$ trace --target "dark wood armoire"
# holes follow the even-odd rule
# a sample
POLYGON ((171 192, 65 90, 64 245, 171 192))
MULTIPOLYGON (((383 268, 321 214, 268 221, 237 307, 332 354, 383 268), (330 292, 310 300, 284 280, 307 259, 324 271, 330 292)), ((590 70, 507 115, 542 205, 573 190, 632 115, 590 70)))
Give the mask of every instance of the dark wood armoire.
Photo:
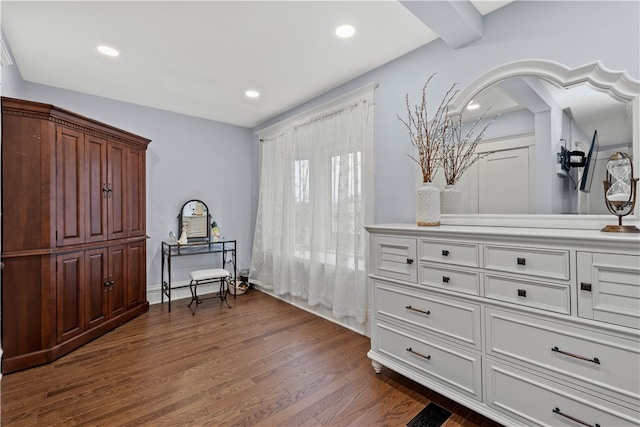
POLYGON ((51 105, 2 97, 2 263, 2 373, 8 373, 50 362, 147 311, 149 306, 146 296, 146 191, 145 156, 149 140, 51 105))

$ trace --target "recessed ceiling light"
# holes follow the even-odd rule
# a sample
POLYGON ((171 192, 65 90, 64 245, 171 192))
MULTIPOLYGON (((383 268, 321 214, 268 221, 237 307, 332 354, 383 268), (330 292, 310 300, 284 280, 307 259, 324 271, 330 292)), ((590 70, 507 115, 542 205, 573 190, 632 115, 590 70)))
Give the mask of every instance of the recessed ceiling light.
POLYGON ((467 106, 466 108, 469 110, 474 110, 479 108, 481 106, 477 103, 474 103, 474 102, 472 99, 467 106))
POLYGON ((245 93, 246 96, 250 98, 256 98, 260 96, 259 92, 254 90, 247 90, 245 93))
POLYGON ((342 38, 347 38, 353 36, 355 32, 355 28, 353 26, 349 25, 341 25, 337 27, 335 31, 336 35, 342 38))
POLYGON ((97 48, 98 51, 103 54, 107 56, 113 57, 117 57, 119 54, 118 50, 115 49, 111 47, 104 45, 99 45, 97 48))

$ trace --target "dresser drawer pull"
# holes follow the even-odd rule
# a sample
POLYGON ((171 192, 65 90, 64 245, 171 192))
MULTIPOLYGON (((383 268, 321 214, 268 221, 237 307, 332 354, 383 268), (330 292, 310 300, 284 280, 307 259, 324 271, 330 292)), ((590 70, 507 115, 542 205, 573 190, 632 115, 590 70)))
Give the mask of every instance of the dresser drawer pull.
POLYGON ((582 360, 591 362, 596 364, 600 364, 599 358, 595 358, 591 359, 586 357, 571 353, 563 351, 562 351, 556 346, 551 349, 553 352, 557 352, 561 354, 565 355, 582 360))
POLYGON ((410 265, 412 264, 414 260, 410 258, 407 258, 406 261, 406 263, 410 265))
POLYGON ((430 315, 430 311, 426 311, 414 308, 413 307, 409 305, 410 306, 406 306, 406 309, 421 313, 423 314, 430 315))
POLYGON ((442 280, 445 283, 449 283, 450 279, 449 277, 445 276, 444 277, 443 275, 442 280))
POLYGON ((526 290, 522 289, 518 289, 517 292, 518 297, 526 297, 526 290))
POLYGON ((432 359, 430 355, 424 355, 420 353, 415 351, 410 347, 411 348, 407 348, 407 351, 413 354, 428 360, 432 359))
POLYGON ((445 257, 449 256, 449 250, 442 250, 442 256, 446 256, 445 257))
POLYGON ((580 285, 580 290, 584 291, 588 291, 591 292, 592 290, 592 284, 590 283, 581 282, 580 285))
POLYGON ((590 424, 567 414, 562 413, 559 408, 557 408, 557 407, 553 409, 553 412, 561 416, 571 420, 582 425, 590 427, 600 427, 599 423, 594 424, 590 424))
POLYGON ((517 260, 517 265, 524 265, 522 266, 526 265, 526 260, 527 259, 523 258, 518 257, 517 260))

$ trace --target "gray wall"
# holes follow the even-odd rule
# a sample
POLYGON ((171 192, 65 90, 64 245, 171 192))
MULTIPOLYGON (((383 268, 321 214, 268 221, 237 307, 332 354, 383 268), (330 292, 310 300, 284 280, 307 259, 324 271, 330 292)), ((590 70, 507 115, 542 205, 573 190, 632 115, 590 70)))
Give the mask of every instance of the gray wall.
MULTIPOLYGON (((3 67, 2 95, 52 104, 109 124, 152 140, 147 152, 147 232, 150 237, 148 241, 148 286, 151 301, 159 299, 159 293, 153 290, 159 286, 161 264, 160 249, 162 240, 167 239, 169 230, 178 231, 177 215, 182 204, 190 198, 202 199, 209 207, 213 216, 221 228, 221 236, 238 240, 238 268, 248 268, 250 261, 251 243, 253 236, 251 205, 251 171, 248 164, 252 154, 250 132, 245 128, 187 116, 23 81, 15 65, 3 67)), ((173 263, 174 281, 187 280, 189 271, 196 265, 202 267, 203 260, 195 256, 181 259, 173 263)))
MULTIPOLYGON (((631 77, 640 80, 640 3, 636 1, 615 2, 611 1, 516 1, 486 16, 484 20, 484 34, 481 39, 465 47, 453 50, 440 39, 328 92, 317 98, 254 128, 258 130, 282 119, 310 108, 373 81, 380 83, 376 93, 374 204, 374 221, 378 223, 399 222, 414 222, 416 173, 414 162, 406 156, 413 152, 406 130, 395 115, 406 116, 404 98, 407 93, 415 100, 427 78, 433 73, 438 73, 430 85, 428 93, 438 104, 447 89, 456 81, 462 89, 480 75, 503 64, 524 59, 541 59, 555 61, 570 67, 575 67, 599 61, 611 70, 627 70, 631 77)), ((254 192, 257 187, 257 180, 253 179, 254 192)))

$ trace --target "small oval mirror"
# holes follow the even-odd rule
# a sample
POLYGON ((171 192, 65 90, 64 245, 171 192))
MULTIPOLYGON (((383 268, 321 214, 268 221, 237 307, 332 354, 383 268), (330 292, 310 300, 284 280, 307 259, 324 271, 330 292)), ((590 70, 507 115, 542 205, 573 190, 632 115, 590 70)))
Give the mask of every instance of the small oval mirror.
POLYGON ((210 229, 209 225, 210 214, 207 206, 203 201, 194 199, 188 201, 183 205, 178 217, 179 223, 179 228, 178 233, 186 232, 186 236, 189 241, 209 240, 210 236, 210 229))

